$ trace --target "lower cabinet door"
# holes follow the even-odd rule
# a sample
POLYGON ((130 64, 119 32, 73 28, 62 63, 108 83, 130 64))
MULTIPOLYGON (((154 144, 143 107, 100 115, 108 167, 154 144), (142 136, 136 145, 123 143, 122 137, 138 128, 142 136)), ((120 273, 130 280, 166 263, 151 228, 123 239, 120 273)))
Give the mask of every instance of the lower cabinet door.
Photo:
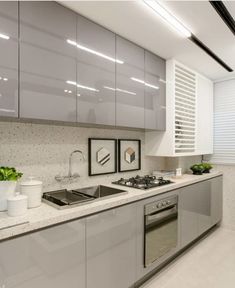
POLYGON ((9 240, 0 243, 0 287, 11 288, 62 288, 66 287, 73 288, 85 288, 85 220, 78 220, 50 228, 24 236, 9 240))
POLYGON ((128 288, 135 282, 136 260, 136 208, 135 204, 134 204, 107 211, 87 218, 87 288, 128 288))
POLYGON ((223 177, 221 176, 219 177, 217 177, 210 180, 211 182, 212 191, 211 208, 212 225, 214 225, 221 221, 222 217, 223 207, 223 177))
POLYGON ((198 204, 198 210, 197 208, 198 214, 198 236, 202 234, 206 231, 211 228, 212 224, 212 206, 211 208, 212 202, 212 193, 213 195, 212 187, 211 183, 212 184, 211 180, 206 180, 208 181, 204 181, 194 185, 197 189, 196 193, 198 198, 197 202, 198 204))
POLYGON ((179 208, 180 230, 180 245, 182 249, 184 247, 198 237, 198 205, 197 188, 197 184, 189 186, 179 189, 179 208))

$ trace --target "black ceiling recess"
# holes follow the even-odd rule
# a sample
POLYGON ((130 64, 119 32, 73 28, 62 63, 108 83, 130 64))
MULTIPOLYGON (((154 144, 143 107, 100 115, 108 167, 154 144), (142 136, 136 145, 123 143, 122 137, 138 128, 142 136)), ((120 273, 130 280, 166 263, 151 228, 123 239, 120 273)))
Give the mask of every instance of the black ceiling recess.
POLYGON ((233 72, 233 69, 230 67, 220 58, 210 49, 194 35, 192 33, 192 36, 188 38, 190 40, 202 49, 209 55, 218 63, 225 69, 229 72, 233 72))
POLYGON ((210 3, 219 15, 229 28, 235 36, 235 21, 231 14, 230 14, 228 10, 222 1, 209 1, 210 3))

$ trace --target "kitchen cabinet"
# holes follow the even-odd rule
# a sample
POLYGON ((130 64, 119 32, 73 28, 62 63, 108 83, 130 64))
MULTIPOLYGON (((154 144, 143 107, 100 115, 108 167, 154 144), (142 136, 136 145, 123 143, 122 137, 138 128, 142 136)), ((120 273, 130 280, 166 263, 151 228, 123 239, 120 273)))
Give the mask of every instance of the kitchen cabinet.
POLYGON ((135 203, 130 205, 100 213, 96 215, 88 217, 86 222, 87 240, 87 288, 126 288, 131 286, 135 282, 136 256, 136 207, 135 203))
POLYGON ((0 287, 4 287, 11 288, 15 287, 20 288, 38 288, 43 287, 60 288, 69 286, 71 288, 86 288, 85 271, 85 220, 76 220, 68 223, 49 228, 23 236, 6 241, 0 243, 0 287))
POLYGON ((0 55, 1 53, 0 62, 0 116, 18 117, 18 1, 7 2, 9 1, 1 1, 0 4, 0 55))
POLYGON ((144 116, 145 104, 144 93, 145 89, 144 72, 144 49, 123 38, 116 36, 116 59, 124 63, 116 63, 116 126, 128 127, 137 128, 144 128, 144 116))
POLYGON ((166 99, 165 95, 166 81, 166 61, 163 59, 155 55, 150 52, 145 50, 145 129, 158 130, 165 130, 166 124, 166 99))
POLYGON ((222 177, 220 176, 204 181, 181 188, 179 192, 179 205, 180 225, 181 245, 181 249, 187 245, 220 221, 222 218, 222 177))
POLYGON ((115 64, 122 65, 116 62, 115 53, 115 34, 93 22, 79 15, 77 17, 77 85, 77 121, 81 123, 111 125, 115 126, 115 64))
POLYGON ((76 101, 77 97, 76 76, 76 54, 77 50, 74 46, 69 44, 67 40, 71 40, 76 41, 76 26, 77 14, 53 1, 24 1, 20 3, 20 118, 27 118, 64 121, 71 122, 76 122, 76 101))
POLYGON ((166 120, 166 132, 146 132, 146 154, 149 156, 165 156, 170 157, 209 154, 213 153, 213 85, 212 81, 206 78, 195 71, 172 59, 167 61, 166 66, 166 105, 167 109, 166 120))
POLYGON ((223 210, 223 192, 222 194, 223 188, 223 177, 221 176, 222 177, 217 177, 210 180, 211 184, 211 189, 213 192, 211 202, 211 209, 212 225, 216 225, 215 224, 220 222, 222 218, 223 210))

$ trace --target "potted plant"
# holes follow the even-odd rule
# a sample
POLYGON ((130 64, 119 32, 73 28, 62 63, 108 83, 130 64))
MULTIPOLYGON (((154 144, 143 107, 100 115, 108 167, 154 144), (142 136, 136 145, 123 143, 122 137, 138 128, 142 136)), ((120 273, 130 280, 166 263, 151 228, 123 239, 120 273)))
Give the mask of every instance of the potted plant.
POLYGON ((0 211, 5 211, 7 208, 7 198, 14 195, 15 190, 16 186, 17 180, 21 178, 23 174, 19 172, 17 172, 15 168, 5 167, 0 167, 0 211))
POLYGON ((209 163, 202 163, 202 164, 204 168, 203 174, 204 173, 210 173, 210 170, 214 167, 209 163))
POLYGON ((201 164, 195 164, 189 168, 193 171, 194 176, 195 175, 202 175, 202 174, 204 170, 203 164, 199 163, 201 164))

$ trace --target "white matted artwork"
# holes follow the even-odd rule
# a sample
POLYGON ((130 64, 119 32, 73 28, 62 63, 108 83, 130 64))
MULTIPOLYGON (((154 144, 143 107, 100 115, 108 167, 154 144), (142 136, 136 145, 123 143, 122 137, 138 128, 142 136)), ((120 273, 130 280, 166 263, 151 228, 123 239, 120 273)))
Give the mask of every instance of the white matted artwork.
POLYGON ((89 176, 101 175, 106 174, 116 173, 117 171, 117 140, 115 139, 99 138, 89 138, 88 146, 89 148, 88 154, 89 156, 89 176))
POLYGON ((140 170, 141 168, 141 142, 140 140, 132 139, 119 139, 118 142, 119 162, 119 172, 125 172, 129 171, 140 170))

